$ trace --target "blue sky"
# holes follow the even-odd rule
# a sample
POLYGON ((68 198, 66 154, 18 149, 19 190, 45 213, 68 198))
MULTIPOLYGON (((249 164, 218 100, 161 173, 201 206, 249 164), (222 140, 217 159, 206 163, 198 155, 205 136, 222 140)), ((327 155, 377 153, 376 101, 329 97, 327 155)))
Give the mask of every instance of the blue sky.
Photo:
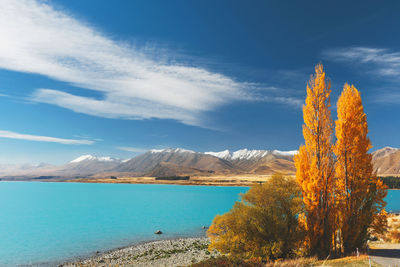
POLYGON ((345 82, 353 83, 361 92, 368 119, 371 139, 375 149, 387 146, 400 147, 400 87, 400 1, 334 1, 161 1, 51 0, 47 1, 5 0, 0 3, 0 163, 46 162, 60 164, 84 154, 128 158, 152 148, 180 147, 200 151, 236 150, 240 148, 294 150, 303 142, 301 105, 304 101, 306 83, 316 63, 322 62, 332 82, 332 104, 334 104, 345 82))

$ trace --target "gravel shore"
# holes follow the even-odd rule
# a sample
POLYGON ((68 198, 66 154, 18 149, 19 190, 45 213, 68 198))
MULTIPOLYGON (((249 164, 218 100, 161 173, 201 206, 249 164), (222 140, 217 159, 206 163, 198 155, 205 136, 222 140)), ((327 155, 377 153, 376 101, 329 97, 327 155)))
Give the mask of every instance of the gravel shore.
POLYGON ((60 265, 64 267, 83 266, 187 266, 193 263, 220 255, 216 251, 210 252, 208 250, 209 239, 205 237, 202 238, 187 238, 168 240, 163 240, 140 244, 121 249, 116 250, 97 255, 85 260, 67 263, 60 265))

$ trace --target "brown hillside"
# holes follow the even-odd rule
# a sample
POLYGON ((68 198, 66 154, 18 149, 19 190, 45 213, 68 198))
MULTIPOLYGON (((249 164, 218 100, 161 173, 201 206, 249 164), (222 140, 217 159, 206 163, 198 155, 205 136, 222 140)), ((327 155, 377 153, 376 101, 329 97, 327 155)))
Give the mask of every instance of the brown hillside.
POLYGON ((373 157, 372 162, 373 162, 374 170, 377 171, 378 175, 400 175, 400 149, 396 148, 384 147, 386 148, 380 149, 372 153, 373 157))

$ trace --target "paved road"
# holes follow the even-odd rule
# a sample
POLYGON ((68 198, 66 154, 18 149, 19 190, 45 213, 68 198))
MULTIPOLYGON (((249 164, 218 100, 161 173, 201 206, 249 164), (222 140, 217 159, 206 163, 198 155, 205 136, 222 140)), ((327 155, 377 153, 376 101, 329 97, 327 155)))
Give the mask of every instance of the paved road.
POLYGON ((370 250, 370 255, 372 260, 377 263, 384 266, 396 267, 394 266, 400 267, 400 244, 377 244, 379 245, 374 245, 370 250))

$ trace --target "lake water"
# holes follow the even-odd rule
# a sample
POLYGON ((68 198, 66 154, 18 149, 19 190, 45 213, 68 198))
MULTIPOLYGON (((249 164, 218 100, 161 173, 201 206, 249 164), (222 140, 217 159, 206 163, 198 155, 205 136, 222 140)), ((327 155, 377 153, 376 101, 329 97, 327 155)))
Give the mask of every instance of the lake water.
MULTIPOLYGON (((111 184, 55 183, 15 182, 0 182, 0 266, 23 264, 44 263, 63 261, 79 256, 87 256, 98 250, 102 251, 119 247, 142 241, 179 237, 204 235, 205 231, 200 227, 210 225, 215 215, 227 212, 239 197, 239 193, 247 191, 246 187, 181 186, 169 185, 135 185, 111 184), (158 229, 162 230, 165 234, 158 236, 153 233, 158 229)), ((391 190, 388 196, 388 210, 400 211, 400 191, 391 190)))
POLYGON ((245 192, 248 188, 240 187, 182 186, 168 185, 89 184, 79 183, 2 182, 0 183, 0 266, 46 262, 51 262, 73 258, 77 256, 86 256, 98 250, 102 251, 128 245, 140 241, 183 236, 191 236, 204 235, 205 231, 201 227, 210 225, 215 215, 224 213, 229 210, 238 198, 240 192, 245 192), (158 228, 166 234, 159 236, 153 234, 158 228))
POLYGON ((387 204, 386 209, 389 213, 390 212, 400 213, 400 190, 388 190, 388 194, 385 200, 386 200, 387 204))

